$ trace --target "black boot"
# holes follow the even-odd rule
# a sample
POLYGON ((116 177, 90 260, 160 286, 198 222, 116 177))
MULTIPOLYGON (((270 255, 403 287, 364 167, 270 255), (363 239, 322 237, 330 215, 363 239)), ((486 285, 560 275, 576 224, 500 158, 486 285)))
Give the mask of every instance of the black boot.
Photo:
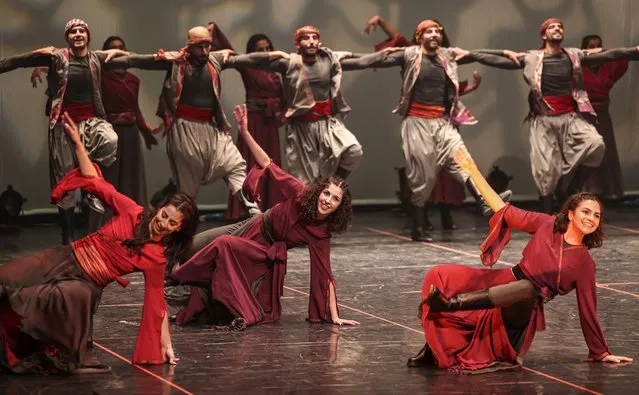
POLYGON ((431 285, 431 288, 425 300, 425 301, 429 306, 429 312, 445 312, 489 309, 495 307, 490 299, 488 289, 462 294, 454 296, 450 299, 443 295, 435 285, 431 285))
POLYGON ((418 354, 408 359, 407 364, 408 367, 423 367, 427 366, 434 367, 436 366, 436 362, 433 354, 431 349, 428 344, 425 344, 418 354))
POLYGON ((553 210, 553 195, 551 194, 552 195, 540 196, 541 213, 542 212, 548 214, 552 214, 553 210))
POLYGON ((412 241, 425 242, 432 242, 433 240, 429 234, 425 232, 423 220, 424 220, 424 207, 412 206, 412 226, 411 237, 412 241))
POLYGON ((349 175, 350 175, 351 171, 345 169, 339 166, 334 175, 343 179, 346 180, 349 175))
POLYGON ((69 245, 74 238, 74 219, 75 217, 74 208, 66 209, 58 208, 61 229, 62 241, 62 245, 69 245))
POLYGON ((451 213, 451 204, 440 203, 439 206, 440 216, 442 228, 445 230, 456 230, 456 225, 453 220, 451 213))
MULTIPOLYGON (((480 193, 472 179, 468 178, 466 181, 465 185, 467 189, 471 194, 478 204, 478 208, 481 214, 485 216, 490 216, 494 213, 483 197, 480 193)), ((506 190, 506 191, 499 193, 500 198, 505 202, 509 202, 512 196, 512 192, 510 190, 506 190)))
POLYGON ((425 204, 424 209, 424 218, 423 216, 424 222, 424 228, 428 231, 432 231, 434 230, 434 226, 432 224, 429 219, 428 212, 428 206, 429 205, 425 204))

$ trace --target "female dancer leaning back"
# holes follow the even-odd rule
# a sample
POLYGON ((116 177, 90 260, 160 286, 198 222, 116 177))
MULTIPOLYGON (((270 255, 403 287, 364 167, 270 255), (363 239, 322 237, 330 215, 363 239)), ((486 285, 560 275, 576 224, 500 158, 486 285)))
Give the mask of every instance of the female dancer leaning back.
POLYGON ((92 322, 103 288, 114 280, 124 286, 129 282, 119 277, 134 272, 144 272, 145 292, 141 321, 133 357, 133 363, 157 364, 167 362, 173 364, 177 362, 172 348, 163 290, 166 258, 175 259, 188 249, 197 225, 197 207, 191 198, 181 193, 167 197, 157 210, 146 212, 131 199, 117 192, 113 186, 105 181, 87 156, 76 126, 66 112, 63 117, 66 132, 78 158, 79 168, 68 173, 52 191, 51 200, 55 204, 68 192, 78 188, 93 194, 113 209, 114 218, 97 231, 66 246, 55 247, 27 256, 16 259, 0 267, 0 367, 15 373, 40 372, 97 373, 110 371, 109 366, 100 363, 92 356, 92 322))
POLYGON ((505 269, 480 269, 457 265, 439 265, 428 271, 423 284, 420 316, 427 343, 417 356, 408 360, 408 366, 433 366, 444 369, 448 368, 459 373, 481 373, 520 366, 530 347, 536 331, 545 329, 543 305, 558 295, 564 295, 576 288, 581 327, 589 350, 588 361, 631 362, 631 358, 612 355, 607 344, 597 317, 596 300, 595 264, 588 250, 602 245, 602 207, 596 196, 581 192, 570 197, 556 216, 526 211, 504 203, 483 178, 467 151, 460 150, 454 159, 470 176, 495 213, 490 221, 490 233, 481 246, 483 265, 493 265, 509 240, 512 227, 533 235, 523 251, 523 258, 516 267, 505 269))
POLYGON ((238 122, 239 132, 258 164, 249 173, 243 187, 246 197, 259 199, 260 183, 267 180, 284 194, 286 199, 269 210, 246 221, 241 230, 215 238, 188 261, 174 270, 171 277, 175 280, 208 288, 205 293, 193 292, 188 306, 177 315, 177 324, 189 323, 210 301, 220 303, 236 318, 233 322, 233 329, 242 329, 247 325, 277 321, 281 314, 281 298, 287 261, 287 250, 294 247, 307 246, 310 253, 310 284, 309 320, 313 322, 327 322, 339 325, 358 325, 358 322, 340 318, 337 306, 335 283, 330 266, 330 242, 332 234, 345 231, 352 220, 351 196, 345 181, 338 177, 317 180, 308 187, 273 163, 248 131, 246 105, 236 106, 234 114, 238 122))

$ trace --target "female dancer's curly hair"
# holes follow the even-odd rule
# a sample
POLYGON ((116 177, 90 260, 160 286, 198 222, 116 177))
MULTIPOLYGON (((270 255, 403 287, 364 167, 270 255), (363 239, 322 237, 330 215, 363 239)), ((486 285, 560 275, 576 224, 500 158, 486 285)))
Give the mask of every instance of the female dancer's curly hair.
POLYGON ((143 245, 151 242, 149 226, 150 222, 161 208, 170 204, 174 206, 183 216, 180 229, 165 236, 162 241, 165 248, 164 253, 169 263, 177 262, 187 251, 190 247, 198 226, 198 210, 195 201, 189 196, 183 193, 179 192, 164 198, 160 204, 155 208, 151 210, 147 210, 139 216, 140 221, 135 230, 134 238, 123 240, 122 245, 128 247, 131 252, 140 253, 143 245))
POLYGON ((593 194, 585 192, 581 192, 570 196, 564 204, 554 223, 554 232, 565 233, 570 222, 568 212, 572 211, 574 212, 582 201, 590 200, 599 203, 601 213, 599 225, 596 230, 592 233, 584 236, 583 243, 588 249, 601 247, 605 236, 603 229, 604 217, 603 206, 597 196, 593 194))
POLYGON ((343 192, 341 203, 337 209, 328 216, 329 222, 329 231, 332 233, 342 233, 346 231, 352 220, 352 207, 350 190, 348 185, 345 180, 337 176, 333 176, 329 178, 319 178, 313 182, 300 198, 298 202, 301 207, 301 219, 305 222, 310 222, 316 219, 317 215, 318 203, 320 193, 331 184, 333 184, 341 188, 343 192))

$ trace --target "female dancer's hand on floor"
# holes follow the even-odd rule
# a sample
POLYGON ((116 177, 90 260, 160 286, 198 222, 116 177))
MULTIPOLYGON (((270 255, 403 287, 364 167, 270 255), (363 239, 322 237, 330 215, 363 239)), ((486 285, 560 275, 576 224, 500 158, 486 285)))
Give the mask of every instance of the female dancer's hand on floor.
POLYGON ((344 326, 344 325, 351 326, 356 326, 360 325, 360 323, 356 321, 352 320, 348 320, 339 318, 333 320, 333 324, 335 325, 344 326))
POLYGON ((172 365, 176 365, 179 362, 180 358, 176 357, 174 353, 174 351, 171 345, 167 345, 169 346, 162 346, 162 350, 163 360, 168 363, 172 365))
POLYGON ((632 358, 621 356, 614 356, 616 355, 609 354, 600 361, 604 362, 615 363, 619 363, 632 362, 633 360, 632 358))

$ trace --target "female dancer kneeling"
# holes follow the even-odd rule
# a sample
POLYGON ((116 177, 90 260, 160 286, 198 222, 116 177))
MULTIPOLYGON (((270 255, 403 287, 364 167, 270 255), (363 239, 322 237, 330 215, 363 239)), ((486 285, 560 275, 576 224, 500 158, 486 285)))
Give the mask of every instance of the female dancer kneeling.
POLYGON ((267 180, 281 191, 286 199, 266 212, 249 219, 240 231, 217 237, 197 253, 188 261, 173 271, 172 278, 178 281, 207 287, 207 293, 193 292, 189 305, 176 316, 178 324, 189 322, 208 302, 215 301, 223 304, 234 318, 234 329, 242 329, 247 325, 277 321, 281 314, 281 298, 286 267, 288 249, 306 245, 310 253, 311 283, 310 287, 309 320, 313 322, 327 322, 339 325, 359 325, 357 321, 340 319, 337 307, 335 284, 330 265, 330 234, 346 231, 352 219, 351 197, 345 180, 335 176, 328 179, 320 179, 307 186, 276 166, 248 132, 246 105, 236 106, 234 114, 237 120, 240 134, 248 146, 258 165, 249 172, 244 185, 245 196, 259 200, 260 182, 267 180))
POLYGON ((423 286, 420 314, 427 344, 417 356, 408 360, 408 366, 435 366, 439 368, 450 368, 459 373, 481 373, 520 366, 531 345, 536 331, 545 329, 543 305, 557 295, 564 295, 576 288, 581 326, 589 351, 589 361, 618 362, 631 362, 631 358, 611 355, 596 314, 596 297, 595 264, 588 250, 602 246, 602 207, 596 196, 588 193, 579 193, 570 197, 556 216, 522 210, 503 202, 484 179, 467 151, 461 150, 456 155, 456 161, 471 177, 490 206, 496 212, 490 221, 490 233, 481 246, 483 264, 491 265, 495 264, 510 237, 511 227, 533 235, 523 251, 523 258, 516 267, 505 269, 480 269, 457 265, 439 265, 427 273, 423 286))
POLYGON ((0 267, 0 367, 15 373, 40 372, 97 373, 110 371, 110 367, 99 363, 92 355, 92 322, 103 288, 114 280, 124 286, 129 282, 119 277, 134 272, 143 272, 145 277, 145 291, 142 317, 132 362, 142 364, 177 363, 171 343, 163 291, 166 258, 175 259, 188 249, 197 226, 197 207, 191 198, 181 193, 166 198, 157 210, 147 213, 131 199, 117 192, 113 186, 104 180, 87 156, 76 126, 65 112, 64 117, 65 127, 80 167, 68 173, 52 191, 51 200, 56 204, 67 192, 80 188, 93 194, 113 209, 114 218, 96 232, 76 241, 72 245, 56 247, 10 261, 0 267))

